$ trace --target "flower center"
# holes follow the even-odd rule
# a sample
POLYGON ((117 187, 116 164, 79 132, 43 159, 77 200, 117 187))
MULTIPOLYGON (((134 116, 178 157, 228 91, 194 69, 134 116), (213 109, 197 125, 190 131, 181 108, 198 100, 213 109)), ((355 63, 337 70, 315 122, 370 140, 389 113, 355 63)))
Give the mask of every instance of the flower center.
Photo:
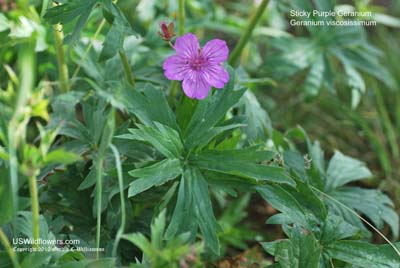
POLYGON ((195 57, 192 58, 189 62, 190 68, 194 70, 201 70, 205 65, 207 61, 201 54, 201 50, 199 48, 199 54, 195 57))

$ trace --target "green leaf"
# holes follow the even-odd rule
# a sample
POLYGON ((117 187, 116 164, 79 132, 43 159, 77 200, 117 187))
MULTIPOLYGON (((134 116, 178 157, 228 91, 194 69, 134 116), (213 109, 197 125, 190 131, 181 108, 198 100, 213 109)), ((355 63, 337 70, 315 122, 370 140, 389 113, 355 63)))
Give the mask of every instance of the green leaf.
POLYGON ((207 183, 204 178, 199 169, 195 168, 191 168, 190 174, 193 178, 193 199, 196 218, 205 241, 207 247, 208 247, 217 255, 219 255, 220 249, 218 237, 217 232, 218 225, 214 215, 210 197, 207 183))
POLYGON ((115 259, 113 258, 101 258, 103 259, 95 260, 82 260, 78 262, 73 262, 65 263, 56 266, 53 268, 103 268, 114 267, 115 265, 115 259))
POLYGON ((155 126, 155 122, 157 122, 170 127, 178 131, 179 130, 174 113, 169 106, 163 91, 155 87, 150 84, 146 84, 143 91, 143 94, 138 91, 128 87, 127 89, 122 92, 121 101, 125 106, 128 112, 138 117, 143 124, 147 126, 155 126))
POLYGON ((354 236, 360 232, 360 229, 355 227, 352 225, 348 223, 341 217, 335 215, 331 213, 329 213, 327 218, 323 225, 322 229, 321 244, 329 244, 335 241, 354 236))
POLYGON ((155 219, 151 226, 151 236, 152 238, 151 243, 153 248, 156 249, 161 249, 165 227, 166 221, 166 212, 164 209, 155 219))
POLYGON ((138 129, 129 129, 130 134, 128 134, 117 136, 119 138, 137 140, 149 143, 157 149, 160 153, 169 158, 180 158, 182 154, 183 150, 183 145, 178 132, 171 128, 162 124, 155 122, 155 127, 149 127, 141 125, 138 125, 138 129))
POLYGON ((10 184, 10 180, 8 176, 9 174, 9 170, 2 167, 0 169, 0 212, 1 210, 0 217, 0 226, 4 226, 6 224, 10 221, 11 221, 13 214, 13 207, 11 189, 10 184))
POLYGON ((304 210, 306 210, 315 215, 316 218, 320 220, 325 220, 327 216, 327 210, 324 204, 318 196, 314 192, 307 183, 297 182, 295 190, 293 187, 284 187, 287 191, 291 193, 298 202, 302 205, 304 210))
POLYGON ((180 161, 177 159, 166 159, 153 165, 146 167, 130 171, 129 175, 140 178, 131 183, 129 189, 128 193, 128 197, 132 197, 154 186, 158 186, 163 184, 179 176, 182 172, 180 161))
POLYGON ((145 236, 141 233, 133 233, 131 234, 126 234, 122 236, 122 238, 129 241, 138 247, 145 255, 150 256, 152 255, 152 251, 151 244, 145 236))
POLYGON ((166 231, 165 236, 168 241, 173 238, 179 233, 183 233, 189 230, 195 229, 193 227, 195 221, 193 220, 195 216, 193 208, 193 184, 194 182, 189 169, 185 169, 180 182, 177 199, 174 211, 169 225, 166 231))
POLYGON ((96 168, 93 164, 91 169, 81 184, 79 185, 78 190, 83 190, 88 188, 92 186, 96 183, 96 168))
POLYGON ((219 255, 219 242, 217 234, 218 225, 214 215, 207 183, 199 169, 196 167, 187 167, 184 171, 180 184, 176 205, 173 213, 172 218, 165 235, 166 239, 171 239, 177 235, 188 231, 192 233, 193 239, 198 225, 203 235, 206 246, 212 250, 215 254, 219 255))
POLYGON ((334 155, 330 161, 327 170, 327 176, 325 188, 328 191, 348 183, 350 182, 359 180, 364 178, 368 178, 372 176, 370 170, 366 167, 365 163, 353 158, 343 155, 340 151, 335 151, 334 155))
POLYGON ((276 185, 264 185, 256 187, 257 192, 269 203, 276 209, 280 211, 290 218, 292 222, 301 224, 303 226, 307 227, 311 230, 311 225, 309 224, 309 220, 310 216, 305 214, 306 212, 303 207, 290 192, 286 191, 282 186, 276 185))
POLYGON ((24 268, 37 268, 44 267, 48 266, 51 258, 54 253, 52 252, 32 252, 24 258, 21 264, 21 267, 24 268))
POLYGON ((222 119, 231 107, 237 103, 246 90, 245 88, 237 90, 234 89, 235 81, 235 74, 232 68, 227 67, 230 77, 230 79, 223 89, 217 90, 213 95, 198 103, 195 111, 184 133, 185 141, 188 144, 193 144, 197 140, 204 136, 209 131, 222 119))
POLYGON ((393 207, 394 205, 388 196, 384 194, 378 190, 372 189, 364 189, 357 187, 343 187, 337 189, 330 193, 331 196, 336 199, 340 202, 351 208, 356 210, 365 215, 379 228, 383 228, 383 223, 386 222, 390 226, 394 236, 397 238, 399 234, 399 217, 393 207))
POLYGON ((53 163, 56 164, 61 164, 68 165, 80 160, 80 156, 74 153, 65 151, 62 147, 61 149, 57 149, 50 152, 44 157, 44 163, 45 165, 53 163))
POLYGON ((99 59, 100 61, 104 61, 111 58, 117 54, 123 48, 124 38, 127 35, 133 34, 133 31, 129 23, 122 12, 116 4, 108 2, 109 4, 105 6, 108 12, 112 17, 112 26, 105 38, 102 51, 101 51, 99 59))
POLYGON ((248 149, 228 150, 211 150, 203 152, 197 155, 192 155, 190 161, 202 169, 210 170, 242 177, 253 179, 257 181, 269 181, 293 185, 296 183, 285 173, 284 169, 277 167, 273 167, 255 163, 253 162, 267 161, 271 159, 274 153, 269 151, 257 151, 253 148, 248 149))
POLYGON ((400 266, 399 257, 393 249, 393 248, 388 245, 384 245, 380 246, 370 244, 366 242, 360 241, 338 241, 326 246, 326 250, 327 254, 331 257, 360 267, 367 268, 399 268, 400 266))
POLYGON ((227 125, 213 127, 203 135, 203 136, 196 140, 193 140, 192 143, 186 142, 185 145, 189 148, 193 148, 197 146, 201 148, 202 147, 206 146, 212 139, 226 131, 234 129, 245 125, 243 124, 229 124, 227 125))
POLYGON ((7 30, 11 27, 10 26, 9 22, 6 16, 2 13, 0 13, 0 32, 2 32, 7 30))
POLYGON ((61 5, 58 5, 47 10, 46 15, 45 13, 44 18, 52 24, 56 24, 58 23, 65 24, 77 18, 78 20, 72 33, 73 34, 68 35, 64 40, 65 43, 73 43, 78 40, 81 31, 85 25, 88 19, 91 12, 98 0, 87 0, 83 1, 77 0, 71 0, 66 3, 61 5))
POLYGON ((318 56, 318 58, 313 63, 304 82, 303 89, 307 96, 313 97, 314 96, 318 95, 318 94, 323 83, 323 77, 325 70, 323 55, 322 54, 318 56))
POLYGON ((244 129, 246 133, 248 141, 252 143, 259 141, 265 141, 267 137, 272 135, 272 123, 270 118, 268 114, 261 106, 256 97, 252 92, 248 90, 242 97, 244 104, 245 114, 247 118, 247 125, 244 129))
POLYGON ((275 256, 275 260, 283 267, 288 268, 319 268, 319 260, 321 255, 322 249, 318 242, 312 233, 296 225, 292 228, 289 240, 279 240, 272 242, 265 242, 261 244, 266 251, 271 254, 275 256))

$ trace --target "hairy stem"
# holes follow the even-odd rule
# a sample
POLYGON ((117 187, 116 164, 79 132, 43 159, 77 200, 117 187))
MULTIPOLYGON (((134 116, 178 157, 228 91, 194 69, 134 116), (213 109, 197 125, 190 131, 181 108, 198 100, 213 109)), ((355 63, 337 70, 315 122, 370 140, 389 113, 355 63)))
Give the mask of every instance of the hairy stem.
POLYGON ((20 268, 20 265, 16 256, 10 244, 8 239, 1 228, 0 229, 0 241, 3 245, 12 262, 14 268, 20 268))
POLYGON ((125 204, 123 179, 122 168, 120 159, 120 155, 117 148, 112 144, 110 144, 110 147, 113 152, 115 160, 117 171, 119 187, 120 194, 121 212, 121 224, 117 232, 112 252, 112 256, 116 257, 117 253, 118 245, 121 238, 124 233, 125 228, 126 216, 125 204))
POLYGON ((185 15, 185 0, 179 0, 178 20, 178 33, 180 36, 184 34, 185 30, 184 31, 185 15))
MULTIPOLYGON (((36 175, 32 175, 28 178, 29 182, 29 186, 31 202, 32 218, 32 224, 33 238, 34 240, 38 240, 40 236, 39 219, 39 210, 38 193, 37 186, 36 175)), ((38 244, 34 243, 33 247, 38 249, 39 245, 38 244)))
POLYGON ((57 59, 59 74, 59 83, 61 91, 62 92, 64 93, 69 91, 69 82, 68 69, 67 65, 65 61, 65 58, 63 46, 63 41, 64 37, 61 24, 54 25, 56 51, 57 59))
POLYGON ((252 15, 246 28, 243 35, 239 39, 238 43, 231 54, 228 61, 230 65, 235 66, 245 46, 249 40, 254 29, 256 25, 260 19, 269 1, 270 0, 263 0, 257 8, 256 12, 252 15))
POLYGON ((130 85, 134 86, 135 82, 131 67, 129 63, 129 61, 125 51, 121 50, 120 49, 119 54, 123 67, 127 80, 130 85))

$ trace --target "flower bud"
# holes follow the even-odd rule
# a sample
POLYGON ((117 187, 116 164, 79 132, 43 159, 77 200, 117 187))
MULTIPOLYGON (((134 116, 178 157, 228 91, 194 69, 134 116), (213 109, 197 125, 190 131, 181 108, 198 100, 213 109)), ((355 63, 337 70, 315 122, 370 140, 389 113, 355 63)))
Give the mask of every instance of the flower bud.
POLYGON ((158 33, 163 40, 168 42, 176 35, 174 31, 174 23, 172 22, 168 23, 164 21, 163 20, 160 24, 160 29, 161 29, 158 33))

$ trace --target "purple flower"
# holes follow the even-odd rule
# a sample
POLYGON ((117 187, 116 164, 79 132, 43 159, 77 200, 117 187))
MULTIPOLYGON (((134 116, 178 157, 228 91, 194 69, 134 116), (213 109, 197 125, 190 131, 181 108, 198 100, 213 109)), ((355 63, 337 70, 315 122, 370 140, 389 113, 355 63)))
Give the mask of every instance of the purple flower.
POLYGON ((176 54, 169 57, 164 61, 163 67, 165 75, 169 80, 183 80, 182 86, 185 94, 190 98, 203 99, 207 97, 212 85, 215 88, 223 88, 225 84, 229 81, 229 73, 223 68, 222 63, 227 60, 229 51, 225 41, 218 39, 214 39, 206 43, 204 47, 200 48, 199 43, 196 36, 192 33, 188 33, 176 39, 174 47, 176 54))

